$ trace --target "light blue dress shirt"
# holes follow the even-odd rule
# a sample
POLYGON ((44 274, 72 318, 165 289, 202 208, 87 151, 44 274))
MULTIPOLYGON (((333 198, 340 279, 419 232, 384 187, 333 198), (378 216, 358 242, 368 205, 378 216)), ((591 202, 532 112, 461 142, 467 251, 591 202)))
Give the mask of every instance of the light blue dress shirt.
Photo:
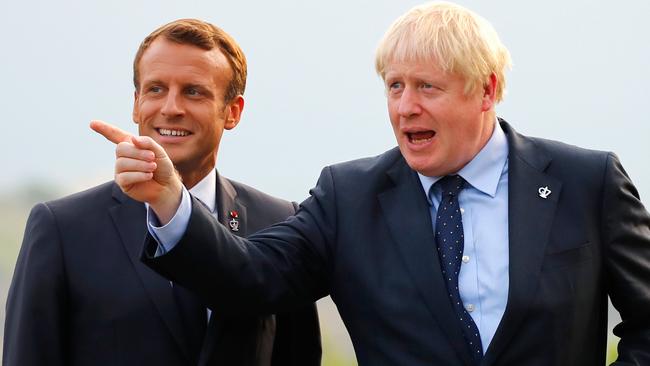
POLYGON ((172 218, 166 225, 162 226, 153 212, 147 204, 147 215, 148 229, 150 233, 159 244, 156 255, 161 255, 172 249, 178 242, 186 230, 191 214, 191 204, 190 193, 202 202, 218 220, 218 214, 216 211, 216 169, 213 170, 188 191, 185 187, 183 187, 181 203, 178 210, 172 218))
MULTIPOLYGON (((508 145, 504 132, 497 122, 491 138, 481 151, 464 167, 457 173, 468 182, 459 194, 459 203, 461 208, 465 242, 459 277, 459 292, 464 305, 479 329, 484 352, 486 351, 494 335, 506 308, 509 285, 508 271, 509 267, 508 204, 508 145)), ((433 232, 435 232, 436 212, 442 196, 439 186, 433 186, 441 177, 429 177, 418 174, 423 188, 427 195, 431 212, 433 232)), ((431 242, 431 247, 435 249, 435 244, 431 242)))

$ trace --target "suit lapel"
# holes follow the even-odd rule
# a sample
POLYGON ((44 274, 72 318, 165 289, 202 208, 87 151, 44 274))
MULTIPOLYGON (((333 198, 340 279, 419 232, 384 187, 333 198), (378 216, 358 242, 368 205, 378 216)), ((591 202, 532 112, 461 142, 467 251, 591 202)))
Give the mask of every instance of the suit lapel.
MULTIPOLYGON (((218 213, 218 219, 221 224, 230 229, 233 234, 243 237, 247 236, 247 208, 238 198, 237 192, 229 180, 219 175, 217 170, 216 183, 216 209, 218 213), (233 219, 236 224, 230 224, 233 219), (237 231, 232 229, 236 227, 237 231), (234 217, 235 212, 237 217, 234 217)), ((200 358, 199 365, 204 365, 208 363, 220 336, 223 331, 225 318, 219 314, 213 314, 210 319, 200 358)))
POLYGON ((238 236, 243 237, 247 236, 247 207, 237 198, 237 192, 229 180, 221 176, 217 173, 217 183, 216 194, 217 200, 216 205, 220 222, 226 227, 230 229, 232 233, 238 236), (237 224, 230 225, 234 218, 237 224), (237 218, 233 217, 232 213, 236 213, 237 218), (237 231, 233 230, 236 225, 237 231))
POLYGON ((115 183, 113 189, 113 198, 119 203, 109 208, 109 212, 118 233, 132 263, 134 268, 141 280, 144 288, 176 342, 188 359, 191 359, 188 346, 185 341, 182 323, 180 318, 170 282, 147 267, 140 262, 141 249, 146 235, 146 212, 144 204, 133 200, 124 195, 115 183))
POLYGON ((416 175, 401 158, 389 169, 388 174, 394 185, 379 195, 380 204, 392 237, 410 274, 431 314, 435 318, 453 347, 467 366, 471 364, 464 339, 453 309, 447 296, 439 296, 447 293, 439 262, 438 255, 435 248, 430 211, 425 197, 416 175))
POLYGON ((488 365, 495 362, 500 352, 504 350, 519 326, 534 296, 537 286, 546 247, 557 204, 561 191, 562 183, 544 172, 552 160, 533 141, 518 134, 506 123, 502 121, 502 126, 507 135, 509 146, 508 177, 509 211, 508 215, 509 225, 509 292, 506 310, 484 359, 484 364, 488 365), (545 186, 552 192, 545 198, 540 197, 539 190, 545 186))

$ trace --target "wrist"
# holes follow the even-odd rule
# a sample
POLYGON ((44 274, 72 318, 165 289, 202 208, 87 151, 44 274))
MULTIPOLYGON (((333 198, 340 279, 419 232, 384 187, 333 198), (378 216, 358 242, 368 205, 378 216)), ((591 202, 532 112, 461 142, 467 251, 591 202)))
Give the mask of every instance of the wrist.
POLYGON ((170 185, 164 188, 164 192, 159 195, 159 199, 155 202, 150 202, 150 206, 156 215, 161 225, 166 225, 175 215, 180 205, 182 197, 182 192, 183 186, 179 179, 173 179, 170 185))

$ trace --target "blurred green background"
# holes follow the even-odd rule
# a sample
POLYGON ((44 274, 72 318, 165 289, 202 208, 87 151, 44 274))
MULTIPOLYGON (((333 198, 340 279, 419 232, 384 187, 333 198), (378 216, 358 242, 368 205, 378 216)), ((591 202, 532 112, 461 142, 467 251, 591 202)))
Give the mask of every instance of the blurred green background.
MULTIPOLYGON (((5 304, 13 270, 22 239, 25 223, 30 209, 35 203, 59 197, 64 195, 63 190, 57 190, 41 185, 32 185, 13 192, 9 192, 0 196, 0 258, 0 301, 5 304)), ((329 297, 319 301, 318 305, 323 339, 323 366, 347 366, 356 365, 356 361, 351 343, 334 305, 329 297)), ((608 365, 616 358, 616 345, 617 339, 610 333, 610 344, 608 350, 608 365)), ((4 330, 5 308, 3 305, 2 310, 2 326, 4 330)), ((610 317, 617 316, 611 310, 610 317)), ((610 324, 614 323, 610 319, 610 324)))

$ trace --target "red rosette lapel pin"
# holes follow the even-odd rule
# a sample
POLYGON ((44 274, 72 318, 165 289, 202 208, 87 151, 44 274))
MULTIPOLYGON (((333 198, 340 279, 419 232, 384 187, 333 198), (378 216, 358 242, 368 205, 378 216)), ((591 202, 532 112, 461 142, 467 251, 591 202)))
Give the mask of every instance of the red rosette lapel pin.
POLYGON ((234 232, 238 232, 240 223, 239 220, 239 215, 237 211, 235 210, 231 210, 230 212, 229 210, 229 215, 230 219, 228 223, 229 223, 230 230, 234 232))

